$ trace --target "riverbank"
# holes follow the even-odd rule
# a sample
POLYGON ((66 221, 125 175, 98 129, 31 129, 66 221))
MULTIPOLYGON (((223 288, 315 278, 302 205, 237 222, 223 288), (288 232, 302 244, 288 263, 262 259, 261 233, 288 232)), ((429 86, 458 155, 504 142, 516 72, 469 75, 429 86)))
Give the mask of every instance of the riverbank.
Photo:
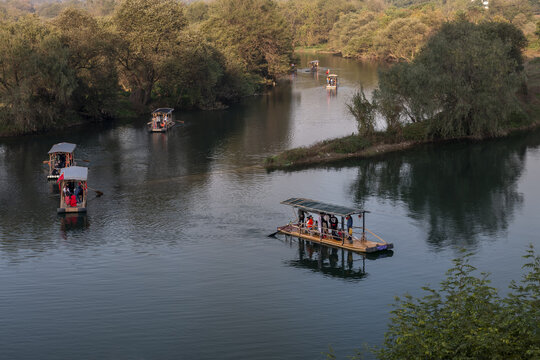
MULTIPOLYGON (((321 141, 310 146, 291 149, 265 159, 264 165, 267 170, 292 169, 332 163, 347 159, 366 158, 392 152, 406 150, 419 145, 436 142, 445 143, 449 141, 476 140, 484 140, 480 138, 465 137, 440 140, 426 139, 425 135, 428 124, 424 123, 406 124, 399 133, 383 132, 377 132, 369 138, 361 137, 355 134, 344 137, 321 141)), ((539 127, 540 123, 540 58, 537 57, 526 62, 526 71, 528 83, 528 90, 526 95, 520 97, 520 101, 528 117, 517 117, 508 123, 508 127, 497 137, 502 137, 539 127)))

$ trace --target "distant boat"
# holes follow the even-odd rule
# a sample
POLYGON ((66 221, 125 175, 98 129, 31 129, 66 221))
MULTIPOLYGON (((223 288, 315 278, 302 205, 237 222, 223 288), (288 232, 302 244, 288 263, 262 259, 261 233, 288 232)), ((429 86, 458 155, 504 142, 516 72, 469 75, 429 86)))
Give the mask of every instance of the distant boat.
POLYGON ((48 164, 49 168, 47 179, 51 180, 56 179, 59 177, 62 168, 70 167, 76 165, 74 158, 74 151, 76 147, 76 144, 62 142, 54 145, 52 147, 48 152, 49 156, 49 160, 44 161, 45 164, 48 164))
POLYGON ((171 108, 158 108, 152 112, 152 117, 151 121, 147 123, 149 132, 166 132, 175 125, 172 112, 175 110, 171 108))
POLYGON ((319 60, 313 60, 309 62, 310 68, 312 72, 317 72, 319 67, 319 60))
POLYGON ((338 75, 334 74, 329 74, 327 77, 327 82, 326 89, 330 90, 334 90, 337 89, 338 83, 338 75))

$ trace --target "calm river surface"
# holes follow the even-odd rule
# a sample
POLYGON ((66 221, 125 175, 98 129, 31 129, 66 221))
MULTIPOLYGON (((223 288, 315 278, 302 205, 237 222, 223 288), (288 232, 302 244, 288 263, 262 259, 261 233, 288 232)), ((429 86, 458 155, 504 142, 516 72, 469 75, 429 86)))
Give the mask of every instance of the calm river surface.
MULTIPOLYGON (((301 69, 291 83, 282 83, 267 95, 251 98, 225 111, 180 113, 176 117, 186 122, 166 135, 147 133, 144 119, 124 124, 72 129, 63 133, 0 140, 0 359, 323 359, 330 345, 342 359, 364 343, 381 344, 394 296, 407 292, 420 296, 423 284, 437 285, 462 247, 474 253, 473 264, 490 273, 494 285, 505 292, 510 279, 518 279, 528 243, 539 244, 540 220, 540 131, 496 141, 428 146, 403 153, 296 172, 267 172, 259 166, 265 157, 277 151, 355 132, 355 124, 344 105, 361 82, 369 92, 377 83, 376 67, 320 54, 321 65, 340 75, 341 83, 337 96, 326 95, 324 69, 317 78, 301 69), (291 209, 278 203, 291 197, 306 197, 348 206, 362 206, 373 212, 367 216, 367 226, 395 245, 393 255, 372 259, 310 248, 300 249, 297 241, 266 236, 292 217, 291 209), (89 160, 89 185, 106 195, 89 201, 87 216, 62 218, 55 213, 59 200, 54 183, 47 183, 41 163, 52 144, 63 141, 77 143, 76 158, 89 160)), ((301 65, 311 59, 304 54, 301 65)))

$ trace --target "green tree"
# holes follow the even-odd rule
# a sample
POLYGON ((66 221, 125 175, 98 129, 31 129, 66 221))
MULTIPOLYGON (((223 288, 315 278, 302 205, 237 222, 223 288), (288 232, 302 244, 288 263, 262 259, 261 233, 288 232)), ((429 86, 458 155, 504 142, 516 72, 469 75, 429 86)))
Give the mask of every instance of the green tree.
POLYGON ((432 136, 447 138, 466 136, 490 136, 499 133, 505 123, 513 113, 521 111, 516 98, 516 91, 522 83, 520 60, 521 52, 524 42, 523 34, 509 24, 502 25, 489 23, 478 25, 462 21, 444 24, 439 32, 430 38, 426 45, 411 63, 396 66, 380 74, 380 89, 378 95, 391 100, 402 109, 399 111, 413 122, 429 120, 432 136))
POLYGON ((334 25, 338 20, 340 15, 351 12, 357 9, 356 5, 353 1, 347 0, 319 0, 315 1, 307 0, 290 0, 281 4, 281 10, 290 23, 295 45, 308 46, 323 44, 327 42, 329 38, 329 34, 334 25))
POLYGON ((404 60, 411 61, 416 55, 430 34, 430 28, 417 19, 412 17, 406 18, 398 18, 389 23, 387 27, 380 31, 374 41, 374 45, 381 58, 389 58, 397 60, 404 60))
POLYGON ((112 25, 116 33, 117 57, 119 63, 120 83, 126 90, 130 91, 130 99, 141 111, 151 100, 152 92, 156 83, 167 75, 166 70, 176 46, 178 46, 179 37, 186 24, 184 13, 184 6, 176 0, 124 0, 117 6, 112 19, 112 25))
POLYGON ((377 349, 376 353, 380 359, 500 359, 537 359, 540 355, 540 336, 538 325, 540 314, 540 258, 535 254, 532 245, 526 256, 528 262, 524 267, 528 271, 519 284, 514 282, 510 285, 511 293, 505 298, 501 298, 495 288, 491 287, 487 274, 474 275, 476 268, 469 263, 470 253, 454 260, 454 267, 447 272, 447 278, 442 282, 439 290, 428 287, 422 287, 428 294, 421 298, 415 298, 409 295, 396 299, 395 308, 392 312, 391 323, 385 337, 384 346, 377 349))
POLYGON ((293 51, 292 44, 292 38, 285 20, 279 11, 274 0, 219 0, 211 4, 209 20, 204 24, 204 30, 216 47, 222 51, 230 62, 237 62, 249 73, 265 78, 274 79, 279 75, 288 71, 293 51))
POLYGON ((355 92, 350 102, 346 104, 348 111, 353 115, 357 122, 358 126, 358 131, 360 136, 371 136, 375 130, 375 126, 376 106, 369 101, 366 97, 362 86, 360 90, 355 92))
POLYGON ((61 13, 52 23, 60 36, 62 42, 69 50, 69 66, 75 73, 78 85, 71 96, 72 108, 82 116, 95 119, 112 115, 119 88, 114 53, 113 38, 108 30, 86 11, 69 8, 61 13))
POLYGON ((161 79, 157 84, 155 92, 157 98, 169 104, 183 108, 196 108, 207 109, 220 106, 219 100, 227 101, 231 99, 225 97, 220 93, 225 76, 226 61, 223 55, 197 33, 186 31, 183 35, 180 43, 166 65, 167 76, 161 79))
POLYGON ((74 72, 69 65, 69 49, 65 48, 60 38, 34 16, 22 17, 16 22, 9 22, 0 24, 0 69, 0 122, 3 128, 11 131, 26 132, 38 131, 61 124, 70 115, 74 115, 71 106, 71 96, 77 87, 77 80, 74 72))
POLYGON ((344 57, 356 57, 370 55, 373 50, 373 38, 375 33, 379 26, 376 13, 368 11, 364 11, 359 13, 352 12, 341 15, 339 19, 334 25, 329 36, 329 43, 332 48, 341 52, 344 57))

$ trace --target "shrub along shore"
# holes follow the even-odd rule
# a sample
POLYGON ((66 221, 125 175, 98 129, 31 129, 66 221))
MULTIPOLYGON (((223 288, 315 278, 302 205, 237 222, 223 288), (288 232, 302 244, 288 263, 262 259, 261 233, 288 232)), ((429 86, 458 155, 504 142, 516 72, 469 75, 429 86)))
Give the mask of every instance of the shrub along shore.
MULTIPOLYGON (((340 138, 326 140, 319 142, 307 147, 301 147, 287 150, 277 155, 271 156, 265 159, 264 167, 268 170, 293 170, 313 166, 330 164, 349 159, 357 159, 373 157, 393 152, 407 150, 423 144, 438 142, 443 143, 447 143, 450 141, 471 141, 485 140, 486 138, 471 137, 471 136, 449 139, 432 140, 408 139, 405 137, 397 137, 393 138, 385 132, 375 134, 377 135, 369 140, 356 134, 340 138)), ((507 131, 496 137, 502 137, 533 129, 540 127, 540 107, 537 113, 538 119, 532 123, 524 122, 522 124, 516 123, 515 127, 507 129, 507 131)), ((535 95, 540 96, 540 92, 535 95)))

